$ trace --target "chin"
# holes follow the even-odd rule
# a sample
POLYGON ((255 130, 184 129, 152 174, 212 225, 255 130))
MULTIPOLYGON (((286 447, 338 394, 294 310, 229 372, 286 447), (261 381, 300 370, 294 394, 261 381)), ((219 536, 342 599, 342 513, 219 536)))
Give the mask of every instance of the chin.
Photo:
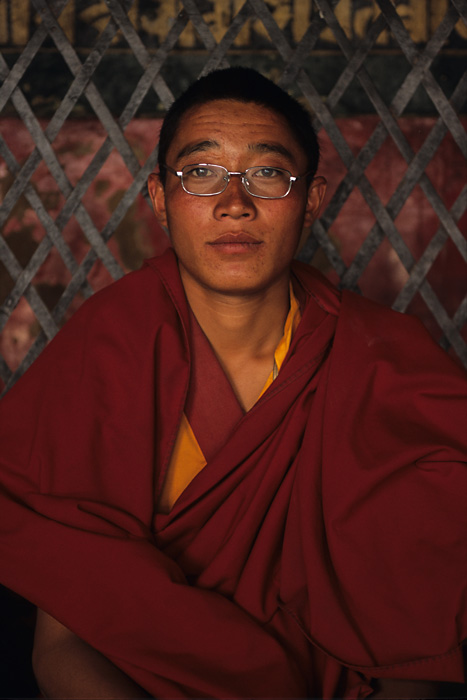
POLYGON ((216 284, 211 281, 209 285, 205 287, 216 292, 227 296, 250 295, 261 292, 270 287, 274 286, 274 283, 270 280, 261 280, 257 278, 253 280, 249 279, 247 280, 241 279, 227 280, 225 278, 216 284))

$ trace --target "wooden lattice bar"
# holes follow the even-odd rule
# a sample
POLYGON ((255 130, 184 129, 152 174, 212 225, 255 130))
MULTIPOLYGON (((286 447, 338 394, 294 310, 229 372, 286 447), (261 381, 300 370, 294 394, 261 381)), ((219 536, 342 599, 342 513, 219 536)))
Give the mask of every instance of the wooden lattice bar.
MULTIPOLYGON (((448 137, 462 158, 467 158, 467 137, 462 116, 467 92, 467 70, 462 73, 448 95, 436 78, 436 65, 460 22, 467 23, 467 0, 446 0, 446 11, 425 42, 414 41, 398 7, 390 0, 372 0, 373 14, 361 36, 353 35, 342 19, 343 7, 358 12, 352 0, 314 0, 302 5, 310 11, 300 36, 293 38, 275 13, 273 4, 257 0, 223 2, 233 15, 222 33, 214 29, 205 3, 198 0, 173 0, 173 14, 156 46, 147 44, 143 25, 137 22, 139 3, 128 0, 109 0, 93 40, 87 38, 86 51, 79 49, 62 20, 62 12, 71 8, 67 0, 31 0, 30 6, 38 21, 30 23, 30 34, 14 61, 0 53, 0 116, 15 114, 33 145, 25 159, 16 157, 14 144, 1 134, 0 153, 7 180, 0 208, 0 293, 3 274, 5 292, 0 298, 0 335, 5 331, 24 301, 38 324, 33 338, 18 361, 8 361, 0 349, 0 381, 7 390, 34 360, 60 328, 78 298, 92 295, 95 267, 106 271, 108 282, 126 272, 112 241, 144 194, 147 178, 157 163, 157 142, 142 157, 127 132, 150 102, 158 116, 168 108, 184 83, 211 70, 243 61, 260 69, 267 63, 275 80, 309 106, 321 139, 325 137, 338 154, 344 170, 299 257, 308 262, 320 253, 341 286, 360 292, 363 278, 384 245, 400 266, 402 281, 391 306, 404 313, 420 297, 440 330, 439 343, 467 366, 467 285, 456 293, 461 300, 449 310, 430 276, 441 256, 455 254, 467 277, 467 244, 462 228, 467 207, 467 186, 462 187, 449 202, 429 176, 431 162, 448 137), (83 108, 103 135, 79 177, 70 179, 57 146, 62 131, 83 108), (69 74, 65 90, 44 124, 28 94, 28 76, 40 58, 51 53, 62 61, 62 75, 69 74), (131 179, 104 223, 97 224, 89 207, 90 198, 110 158, 116 154, 131 179), (439 220, 434 234, 415 255, 397 220, 416 191, 439 220), (373 220, 350 260, 333 233, 353 196, 359 196, 373 220), (357 89, 376 118, 363 146, 350 146, 340 121, 348 93, 357 89), (109 107, 101 75, 106 61, 114 60, 116 45, 137 73, 128 96, 115 107, 109 107), (384 37, 389 37, 395 53, 406 61, 407 71, 388 100, 383 74, 376 75, 370 63, 384 37), (368 172, 387 141, 405 167, 394 189, 385 201, 368 172), (403 128, 403 119, 421 90, 434 118, 422 142, 415 149, 403 128), (27 261, 15 249, 11 229, 17 211, 27 208, 42 233, 27 261), (52 255, 62 266, 68 281, 52 304, 44 302, 37 279, 42 279, 52 255), (312 63, 323 50, 323 36, 333 43, 335 73, 324 95, 312 63), (253 23, 262 27, 268 49, 239 51, 238 42, 253 23), (50 206, 37 183, 42 172, 56 184, 55 205, 50 206), (79 256, 69 231, 76 226, 86 248, 79 256), (197 48, 190 53, 182 40, 188 30, 194 30, 197 48), (186 80, 180 80, 180 64, 186 67, 186 80)), ((459 51, 467 53, 467 38, 459 51)), ((291 13, 298 4, 290 2, 291 13)))

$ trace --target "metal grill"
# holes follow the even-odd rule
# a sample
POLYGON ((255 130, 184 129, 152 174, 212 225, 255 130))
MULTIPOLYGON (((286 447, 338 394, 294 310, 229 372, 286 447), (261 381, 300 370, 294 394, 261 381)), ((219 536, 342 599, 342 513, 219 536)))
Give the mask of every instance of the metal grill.
MULTIPOLYGON (((465 184, 449 205, 428 177, 426 170, 447 134, 464 159, 467 155, 467 137, 460 117, 467 92, 467 71, 460 75, 448 96, 431 69, 459 22, 467 25, 467 0, 445 0, 442 16, 427 41, 415 42, 403 21, 399 5, 387 0, 342 1, 322 0, 289 3, 289 22, 284 24, 282 12, 286 3, 251 0, 227 3, 232 13, 223 29, 212 22, 216 4, 193 0, 152 3, 168 20, 152 43, 145 40, 145 27, 138 23, 138 4, 127 0, 81 3, 69 0, 30 0, 29 36, 18 56, 8 62, 6 53, 0 57, 0 111, 20 117, 33 144, 28 157, 20 161, 4 133, 0 139, 0 153, 5 166, 4 195, 0 210, 0 265, 8 284, 0 310, 0 333, 5 328, 24 299, 36 318, 36 333, 18 367, 14 367, 0 354, 0 376, 7 390, 32 362, 61 326, 77 297, 87 297, 94 291, 89 277, 96 264, 107 269, 110 279, 117 279, 125 273, 111 246, 111 237, 133 207, 157 161, 157 146, 144 158, 136 152, 125 132, 149 97, 163 110, 169 107, 182 82, 172 62, 191 50, 198 75, 242 61, 241 36, 254 26, 261 50, 247 55, 260 70, 267 56, 279 85, 299 96, 313 111, 316 130, 333 145, 345 170, 300 256, 308 262, 320 254, 342 286, 359 291, 360 279, 383 243, 405 272, 392 308, 407 311, 416 296, 420 297, 441 331, 440 344, 454 353, 467 367, 467 345, 463 336, 467 314, 467 292, 454 309, 447 310, 429 279, 432 266, 448 246, 460 260, 467 278, 467 245, 459 227, 467 205, 465 184), (62 128, 83 102, 106 133, 81 176, 72 183, 62 164, 56 144, 62 128), (61 99, 46 124, 36 115, 34 101, 27 99, 24 76, 43 51, 59 53, 69 78, 61 99), (111 154, 117 152, 133 180, 104 225, 98 226, 89 211, 85 196, 111 154), (96 80, 102 61, 114 52, 117 44, 140 66, 131 95, 114 116, 96 80), (415 187, 421 190, 427 207, 437 215, 438 229, 417 257, 395 223, 415 187), (344 258, 331 230, 353 192, 357 191, 374 220, 351 260, 344 258), (340 127, 343 99, 352 85, 362 92, 373 114, 374 127, 365 144, 356 152, 349 144, 340 127), (383 34, 390 37, 392 51, 405 58, 406 71, 396 92, 389 99, 368 62, 383 34), (393 194, 384 202, 366 171, 388 139, 406 165, 393 194), (28 259, 21 259, 11 243, 8 224, 20 204, 34 212, 44 232, 28 259), (420 89, 437 115, 422 143, 415 151, 401 127, 401 120, 420 89), (323 31, 332 37, 334 55, 345 59, 329 90, 324 95, 308 62, 319 53, 323 31), (37 281, 52 252, 67 267, 68 283, 53 304, 47 303, 37 281), (98 13, 100 26, 85 52, 78 52, 63 17, 80 11, 98 13), (365 9, 366 27, 363 37, 350 36, 340 11, 345 7, 365 9), (58 200, 51 207, 39 190, 33 175, 41 165, 56 183, 58 200), (86 240, 86 254, 78 258, 66 230, 73 218, 86 240), (299 23, 305 17, 299 40, 290 36, 290 20, 299 23)), ((13 3, 7 18, 12 23, 13 3)))

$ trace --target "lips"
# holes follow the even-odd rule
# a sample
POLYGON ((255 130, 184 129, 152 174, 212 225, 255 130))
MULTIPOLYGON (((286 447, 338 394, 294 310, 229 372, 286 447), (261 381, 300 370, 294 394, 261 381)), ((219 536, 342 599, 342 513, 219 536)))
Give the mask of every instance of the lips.
POLYGON ((218 245, 260 245, 261 241, 258 240, 253 236, 245 232, 236 232, 234 233, 230 232, 228 233, 222 234, 211 241, 207 244, 215 246, 218 245))

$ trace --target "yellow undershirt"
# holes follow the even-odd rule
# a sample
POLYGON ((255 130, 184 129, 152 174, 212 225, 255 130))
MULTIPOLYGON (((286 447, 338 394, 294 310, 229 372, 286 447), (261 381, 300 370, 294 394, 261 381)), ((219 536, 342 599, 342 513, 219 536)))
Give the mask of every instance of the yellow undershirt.
MULTIPOLYGON (((206 465, 206 460, 185 414, 183 414, 179 430, 159 502, 159 512, 168 513, 179 496, 192 480, 206 465)), ((290 284, 290 309, 284 327, 283 335, 276 348, 274 355, 276 372, 271 372, 258 398, 262 396, 271 384, 280 369, 289 349, 293 334, 300 321, 300 311, 298 302, 290 284)))

